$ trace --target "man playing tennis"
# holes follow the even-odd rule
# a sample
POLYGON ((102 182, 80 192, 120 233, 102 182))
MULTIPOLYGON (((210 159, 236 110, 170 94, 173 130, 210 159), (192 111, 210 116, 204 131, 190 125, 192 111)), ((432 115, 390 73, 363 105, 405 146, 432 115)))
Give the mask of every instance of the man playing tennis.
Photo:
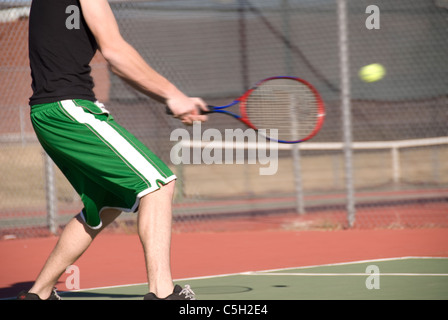
POLYGON ((149 292, 144 299, 193 299, 194 295, 191 290, 173 284, 170 261, 171 219, 171 203, 176 178, 167 166, 144 145, 117 123, 103 105, 96 102, 89 64, 98 48, 110 66, 112 71, 138 90, 168 106, 174 115, 187 125, 195 121, 205 121, 206 117, 200 114, 199 109, 206 110, 207 106, 201 99, 188 97, 146 63, 133 47, 122 38, 116 21, 107 0, 33 0, 30 13, 29 32, 29 49, 33 94, 30 99, 31 120, 37 136, 44 149, 58 166, 79 194, 84 205, 83 210, 66 225, 59 240, 30 290, 19 294, 18 299, 59 299, 54 287, 60 277, 69 265, 73 264, 89 246, 97 234, 115 219, 123 211, 138 211, 138 232, 144 251, 149 287, 149 292))

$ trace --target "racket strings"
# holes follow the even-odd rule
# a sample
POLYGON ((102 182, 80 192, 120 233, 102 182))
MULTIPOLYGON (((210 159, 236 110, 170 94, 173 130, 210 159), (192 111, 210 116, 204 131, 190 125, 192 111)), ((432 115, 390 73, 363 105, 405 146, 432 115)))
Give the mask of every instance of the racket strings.
POLYGON ((306 138, 314 131, 319 120, 319 103, 314 92, 306 85, 295 80, 287 79, 274 79, 263 83, 254 89, 246 101, 246 110, 249 120, 259 129, 266 129, 268 136, 273 129, 278 129, 278 134, 277 140, 288 141, 298 141, 306 138))

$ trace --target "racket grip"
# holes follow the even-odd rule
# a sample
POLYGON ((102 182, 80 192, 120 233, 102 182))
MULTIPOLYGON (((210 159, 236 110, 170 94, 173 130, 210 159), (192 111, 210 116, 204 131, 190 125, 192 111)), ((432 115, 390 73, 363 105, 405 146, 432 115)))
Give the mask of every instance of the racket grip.
MULTIPOLYGON (((208 111, 205 111, 201 109, 200 112, 201 115, 208 114, 214 112, 215 108, 216 107, 212 106, 208 105, 208 111)), ((172 116, 174 115, 172 111, 167 107, 166 108, 166 112, 167 114, 172 116)))

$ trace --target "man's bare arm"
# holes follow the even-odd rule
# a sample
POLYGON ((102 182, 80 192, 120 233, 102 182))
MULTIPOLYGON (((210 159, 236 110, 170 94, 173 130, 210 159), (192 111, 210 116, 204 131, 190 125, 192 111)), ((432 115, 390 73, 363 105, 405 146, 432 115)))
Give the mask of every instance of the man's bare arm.
POLYGON ((202 100, 197 98, 189 98, 174 85, 150 66, 133 47, 124 40, 120 33, 116 20, 107 0, 80 0, 83 15, 98 44, 100 51, 111 67, 111 70, 141 92, 169 106, 175 115, 181 118, 183 122, 188 123, 194 120, 205 120, 206 117, 198 115, 198 108, 205 110, 206 106, 202 100))

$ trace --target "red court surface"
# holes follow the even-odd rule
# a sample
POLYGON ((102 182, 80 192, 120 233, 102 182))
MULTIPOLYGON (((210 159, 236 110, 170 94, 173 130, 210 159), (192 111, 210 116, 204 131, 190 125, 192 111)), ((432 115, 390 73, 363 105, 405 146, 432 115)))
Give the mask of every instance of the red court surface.
MULTIPOLYGON (((220 232, 174 233, 172 241, 172 271, 175 279, 252 271, 374 259, 413 256, 448 257, 448 228, 426 228, 424 229, 358 229, 323 231, 309 231, 263 230, 220 232)), ((75 264, 80 269, 80 288, 88 288, 141 283, 147 282, 141 246, 137 235, 104 233, 97 238, 86 252, 75 264)), ((15 296, 20 290, 29 288, 56 242, 58 237, 44 237, 0 241, 0 299, 15 296)), ((65 281, 68 274, 63 274, 57 287, 62 291, 66 290, 65 281)))

